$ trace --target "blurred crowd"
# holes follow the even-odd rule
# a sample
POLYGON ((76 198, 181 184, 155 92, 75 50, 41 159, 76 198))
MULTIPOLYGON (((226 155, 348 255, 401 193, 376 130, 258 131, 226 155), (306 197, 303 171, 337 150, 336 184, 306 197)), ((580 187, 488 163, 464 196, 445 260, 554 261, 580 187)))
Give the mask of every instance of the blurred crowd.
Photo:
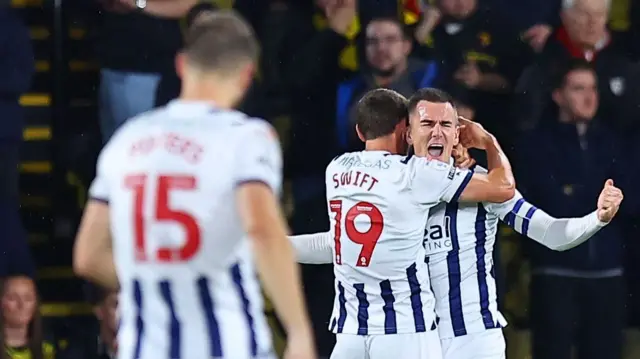
MULTIPOLYGON (((271 121, 281 134, 286 160, 286 204, 293 234, 328 230, 324 176, 325 165, 340 152, 363 149, 355 133, 352 108, 363 93, 377 87, 391 88, 406 96, 423 87, 438 87, 453 95, 461 115, 479 122, 497 137, 515 167, 518 188, 529 201, 556 217, 578 217, 593 211, 603 183, 610 178, 626 193, 619 217, 585 244, 564 252, 555 252, 503 230, 494 260, 502 307, 510 321, 511 330, 530 329, 532 359, 569 359, 574 351, 578 358, 624 358, 626 329, 640 325, 640 246, 639 242, 640 196, 633 180, 640 175, 640 50, 640 3, 629 0, 426 0, 243 0, 194 3, 194 0, 103 1, 81 2, 65 0, 81 8, 91 27, 94 53, 100 73, 96 122, 104 144, 120 125, 133 116, 169 102, 179 94, 180 81, 174 69, 174 54, 180 50, 182 29, 220 7, 233 7, 250 21, 262 45, 260 70, 242 106, 245 113, 271 121)), ((34 56, 27 29, 17 12, 3 7, 0 11, 0 112, 0 226, 3 231, 0 272, 6 279, 2 287, 3 358, 111 358, 117 348, 114 344, 116 295, 91 287, 88 297, 98 320, 63 344, 49 340, 38 314, 38 298, 33 280, 39 263, 31 262, 25 232, 20 224, 19 169, 23 121, 19 97, 29 90, 34 70, 34 56)), ((327 357, 333 346, 333 335, 326 330, 333 297, 332 266, 304 266, 305 289, 320 352, 327 357)), ((472 153, 482 165, 482 153, 472 153)))

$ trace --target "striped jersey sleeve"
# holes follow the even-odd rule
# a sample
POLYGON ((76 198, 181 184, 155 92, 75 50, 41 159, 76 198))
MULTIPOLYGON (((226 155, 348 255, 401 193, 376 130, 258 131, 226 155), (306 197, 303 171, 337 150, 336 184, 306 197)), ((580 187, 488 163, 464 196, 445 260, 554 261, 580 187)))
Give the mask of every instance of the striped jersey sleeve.
POLYGON ((520 193, 517 190, 515 196, 511 199, 502 203, 485 203, 484 205, 487 211, 496 215, 509 226, 521 234, 525 236, 529 235, 531 221, 534 215, 538 211, 537 207, 526 201, 520 193))

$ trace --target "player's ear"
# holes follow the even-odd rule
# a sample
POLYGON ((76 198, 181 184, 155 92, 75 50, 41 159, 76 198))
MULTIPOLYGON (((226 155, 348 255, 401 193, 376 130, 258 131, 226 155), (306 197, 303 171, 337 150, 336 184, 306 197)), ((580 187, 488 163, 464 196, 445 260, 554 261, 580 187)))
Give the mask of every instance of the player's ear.
POLYGON ((458 122, 455 128, 454 138, 453 145, 456 146, 459 144, 460 127, 458 122))
POLYGON ((361 131, 357 123, 356 126, 356 132, 358 136, 358 137, 362 142, 366 142, 366 138, 365 137, 361 131))

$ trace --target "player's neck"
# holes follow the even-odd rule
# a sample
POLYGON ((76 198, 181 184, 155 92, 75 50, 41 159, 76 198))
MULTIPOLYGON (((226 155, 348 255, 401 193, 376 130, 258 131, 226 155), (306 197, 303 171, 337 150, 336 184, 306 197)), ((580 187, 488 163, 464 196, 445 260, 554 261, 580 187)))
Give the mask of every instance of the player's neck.
POLYGON ((179 100, 187 102, 200 102, 209 103, 214 107, 229 109, 235 107, 237 101, 233 91, 222 86, 214 86, 212 81, 183 81, 179 100))
POLYGON ((365 151, 386 151, 396 155, 397 152, 394 139, 390 137, 379 138, 371 140, 367 140, 365 143, 365 151))

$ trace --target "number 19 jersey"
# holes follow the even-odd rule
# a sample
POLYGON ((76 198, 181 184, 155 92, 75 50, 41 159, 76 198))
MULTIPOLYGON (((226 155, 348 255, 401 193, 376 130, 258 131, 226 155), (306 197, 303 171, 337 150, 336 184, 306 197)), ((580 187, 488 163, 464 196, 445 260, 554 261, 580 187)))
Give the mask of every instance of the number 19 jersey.
POLYGON ((281 188, 281 161, 280 148, 272 129, 263 121, 248 118, 239 112, 213 108, 206 104, 174 101, 167 106, 129 120, 114 136, 103 150, 98 161, 97 176, 90 189, 92 199, 108 202, 115 263, 121 287, 119 298, 120 329, 118 335, 118 357, 124 359, 181 359, 226 358, 239 359, 272 358, 270 332, 263 314, 261 291, 254 271, 249 243, 244 233, 235 203, 236 187, 246 182, 261 182, 277 193, 281 188))
POLYGON ((330 327, 333 332, 363 335, 417 333, 435 329, 435 300, 430 288, 428 268, 425 262, 425 251, 422 245, 424 225, 429 209, 442 201, 456 201, 473 174, 469 171, 457 169, 450 164, 413 157, 404 157, 381 151, 363 151, 344 154, 333 160, 326 169, 326 185, 332 242, 336 294, 330 327))

